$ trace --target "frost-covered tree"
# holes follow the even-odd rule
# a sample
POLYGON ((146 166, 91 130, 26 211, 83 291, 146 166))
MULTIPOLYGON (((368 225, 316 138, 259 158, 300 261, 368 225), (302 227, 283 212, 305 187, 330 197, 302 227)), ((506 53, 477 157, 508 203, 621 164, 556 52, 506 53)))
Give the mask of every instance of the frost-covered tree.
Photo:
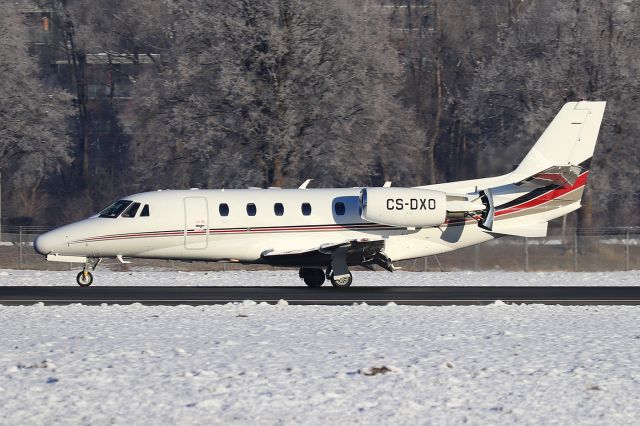
POLYGON ((127 121, 134 143, 133 151, 138 172, 148 182, 176 183, 180 186, 293 186, 305 178, 315 178, 320 185, 366 184, 391 179, 407 184, 414 183, 417 164, 415 153, 420 134, 414 127, 412 114, 402 107, 396 97, 403 76, 396 51, 389 40, 386 22, 373 10, 347 0, 317 1, 287 0, 255 1, 181 0, 176 8, 175 43, 163 56, 161 72, 148 75, 138 83, 133 119, 127 121))
POLYGON ((581 211, 581 227, 593 227, 591 212, 600 217, 600 223, 636 224, 633 213, 640 203, 640 193, 637 189, 637 161, 640 156, 640 146, 637 142, 640 128, 635 111, 640 91, 640 65, 635 54, 640 38, 640 10, 634 2, 616 2, 598 0, 559 4, 548 0, 539 0, 525 6, 516 25, 502 27, 495 57, 480 66, 471 93, 466 114, 469 128, 475 129, 470 136, 481 149, 482 163, 478 166, 483 172, 510 171, 510 165, 522 157, 564 103, 581 99, 608 101, 592 166, 593 173, 583 203, 587 205, 581 211))
POLYGON ((425 184, 478 177, 473 154, 467 135, 466 121, 462 120, 463 110, 482 107, 469 102, 469 91, 475 79, 477 68, 485 59, 493 55, 498 24, 510 22, 522 2, 517 1, 493 2, 476 2, 465 0, 387 0, 395 39, 401 48, 402 61, 406 69, 402 97, 404 102, 415 110, 417 120, 424 132, 420 151, 425 167, 419 172, 425 184))
POLYGON ((40 191, 48 176, 56 173, 70 162, 69 148, 68 121, 71 113, 69 96, 61 90, 48 87, 41 79, 37 59, 28 53, 27 37, 23 19, 16 7, 9 4, 0 8, 0 165, 2 169, 4 214, 9 211, 12 216, 33 217, 43 217, 47 199, 40 191))

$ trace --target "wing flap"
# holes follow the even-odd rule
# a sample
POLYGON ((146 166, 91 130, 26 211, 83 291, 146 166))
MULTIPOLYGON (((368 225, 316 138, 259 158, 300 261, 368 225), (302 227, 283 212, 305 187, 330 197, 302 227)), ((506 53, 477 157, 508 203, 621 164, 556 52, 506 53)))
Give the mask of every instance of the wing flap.
POLYGON ((338 247, 349 246, 383 245, 383 239, 364 239, 356 240, 346 239, 344 240, 324 243, 312 246, 295 248, 280 248, 282 249, 275 248, 266 250, 262 253, 262 257, 267 257, 286 256, 308 254, 314 253, 329 254, 338 247))
POLYGON ((316 266, 328 266, 332 261, 332 255, 336 250, 340 249, 345 251, 347 261, 349 265, 360 265, 371 269, 373 265, 377 265, 389 271, 396 270, 391 260, 384 252, 385 243, 384 239, 361 239, 359 240, 346 240, 335 242, 330 242, 308 247, 277 249, 272 249, 266 250, 262 253, 262 257, 265 263, 275 265, 299 265, 311 261, 314 263, 306 263, 316 266))

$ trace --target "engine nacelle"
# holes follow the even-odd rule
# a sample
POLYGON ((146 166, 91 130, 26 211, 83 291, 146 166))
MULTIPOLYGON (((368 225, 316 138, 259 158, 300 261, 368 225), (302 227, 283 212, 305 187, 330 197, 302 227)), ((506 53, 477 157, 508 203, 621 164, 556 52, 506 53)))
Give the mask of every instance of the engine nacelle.
POLYGON ((393 188, 380 187, 376 188, 362 188, 359 201, 361 218, 368 221, 388 225, 410 227, 420 227, 437 226, 445 223, 447 213, 446 204, 447 198, 445 192, 413 188, 393 188))

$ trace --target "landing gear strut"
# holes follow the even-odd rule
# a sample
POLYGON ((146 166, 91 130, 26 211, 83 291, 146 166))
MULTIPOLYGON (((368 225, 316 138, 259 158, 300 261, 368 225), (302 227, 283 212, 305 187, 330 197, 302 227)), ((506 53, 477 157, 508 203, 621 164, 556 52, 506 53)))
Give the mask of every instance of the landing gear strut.
POLYGON ((347 261, 347 247, 343 246, 334 250, 331 254, 331 263, 330 267, 327 271, 327 276, 335 288, 347 288, 352 284, 353 278, 351 273, 348 268, 347 261))
POLYGON ((299 273, 299 277, 303 279, 306 284, 310 287, 321 287, 325 280, 325 275, 323 270, 319 268, 300 268, 299 273))
POLYGON ((97 259, 87 259, 82 271, 77 275, 76 279, 78 284, 82 287, 86 287, 90 286, 93 282, 93 275, 88 269, 95 270, 102 260, 101 258, 97 259))

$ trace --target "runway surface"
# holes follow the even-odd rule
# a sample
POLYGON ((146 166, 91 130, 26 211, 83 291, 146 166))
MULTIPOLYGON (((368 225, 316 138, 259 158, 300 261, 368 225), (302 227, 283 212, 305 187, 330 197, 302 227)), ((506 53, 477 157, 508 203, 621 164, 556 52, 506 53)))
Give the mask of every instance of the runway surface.
POLYGON ((96 287, 82 288, 77 286, 59 287, 0 287, 0 305, 27 305, 41 302, 50 305, 79 303, 89 305, 104 304, 124 304, 139 303, 147 305, 192 305, 221 304, 251 300, 257 302, 276 303, 282 299, 291 304, 322 305, 348 305, 356 303, 366 303, 372 305, 382 305, 392 302, 405 305, 481 305, 493 303, 498 300, 507 303, 579 305, 640 305, 640 287, 459 287, 353 287, 348 289, 293 287, 96 287))

